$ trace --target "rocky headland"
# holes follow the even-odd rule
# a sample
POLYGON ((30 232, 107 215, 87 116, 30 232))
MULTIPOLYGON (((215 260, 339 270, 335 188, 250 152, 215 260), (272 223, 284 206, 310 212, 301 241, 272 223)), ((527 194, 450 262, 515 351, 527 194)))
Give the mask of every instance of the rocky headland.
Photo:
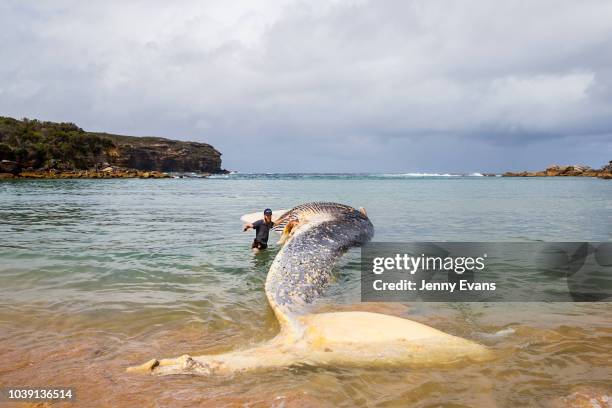
POLYGON ((501 175, 504 177, 596 177, 604 179, 612 179, 612 160, 608 164, 599 169, 594 169, 588 166, 578 165, 569 165, 565 166, 555 165, 550 166, 543 171, 527 172, 529 171, 517 172, 507 172, 501 175))
POLYGON ((71 123, 59 123, 25 119, 21 120, 0 116, 0 178, 163 178, 172 177, 167 173, 187 173, 210 174, 226 173, 221 166, 221 153, 209 144, 174 140, 157 137, 138 137, 86 131, 71 123))

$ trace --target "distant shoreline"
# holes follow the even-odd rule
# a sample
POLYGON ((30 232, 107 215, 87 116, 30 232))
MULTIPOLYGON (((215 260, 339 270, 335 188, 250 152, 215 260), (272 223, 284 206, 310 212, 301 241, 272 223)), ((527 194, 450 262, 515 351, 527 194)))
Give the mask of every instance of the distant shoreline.
POLYGON ((299 178, 324 177, 357 177, 391 179, 398 178, 415 179, 422 178, 501 177, 588 177, 606 179, 612 179, 612 161, 600 169, 593 169, 587 166, 575 165, 562 166, 558 165, 553 165, 542 171, 506 172, 502 174, 490 173, 471 173, 467 174, 443 173, 242 173, 223 171, 219 173, 199 172, 166 172, 154 170, 144 170, 114 166, 100 167, 84 170, 32 169, 15 171, 15 162, 0 160, 0 179, 110 179, 133 178, 151 179, 170 178, 216 178, 221 177, 226 178, 233 174, 240 178, 246 179, 251 178, 260 178, 261 176, 299 178))
POLYGON ((612 161, 611 161, 600 169, 593 169, 588 166, 576 165, 570 165, 566 166, 554 165, 550 166, 542 171, 530 172, 526 171, 520 172, 507 172, 502 174, 502 177, 595 177, 603 179, 612 179, 612 161))
POLYGON ((169 172, 150 171, 127 168, 108 168, 104 169, 78 170, 28 170, 16 174, 4 172, 0 172, 0 180, 85 179, 146 179, 209 178, 213 179, 222 178, 232 178, 245 180, 252 179, 350 179, 356 178, 389 180, 400 179, 447 179, 470 178, 530 178, 553 177, 587 177, 605 179, 612 179, 612 173, 598 170, 591 170, 578 173, 571 171, 556 172, 552 171, 532 172, 507 172, 502 174, 484 173, 457 174, 417 173, 273 173, 237 173, 233 175, 228 173, 169 172))
POLYGON ((71 170, 67 171, 49 170, 41 170, 23 171, 16 174, 10 173, 0 173, 0 179, 111 179, 132 178, 155 179, 172 177, 168 173, 156 171, 146 171, 134 169, 122 168, 109 168, 99 170, 71 170))
POLYGON ((223 174, 228 172, 221 167, 221 153, 208 143, 175 140, 156 137, 138 137, 86 131, 72 123, 60 123, 27 119, 21 120, 0 116, 0 178, 165 178, 172 177, 167 173, 180 173, 195 172, 201 174, 223 174))

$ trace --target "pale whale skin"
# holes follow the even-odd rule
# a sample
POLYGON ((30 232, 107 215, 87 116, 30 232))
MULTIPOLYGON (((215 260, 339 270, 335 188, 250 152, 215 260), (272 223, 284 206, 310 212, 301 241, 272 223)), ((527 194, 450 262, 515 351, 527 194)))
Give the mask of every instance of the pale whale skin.
POLYGON ((362 312, 339 312, 307 315, 302 320, 306 328, 305 338, 311 353, 310 358, 315 358, 321 363, 370 366, 375 365, 407 365, 414 366, 447 363, 465 359, 480 361, 491 359, 492 355, 485 347, 474 342, 451 335, 417 322, 393 316, 376 313, 362 312))
POLYGON ((127 370, 149 372, 160 375, 183 374, 222 375, 245 371, 261 370, 300 365, 362 367, 423 367, 443 365, 469 361, 480 362, 492 359, 493 355, 487 348, 477 343, 451 335, 417 322, 383 314, 364 312, 339 312, 306 315, 298 320, 305 328, 303 337, 296 341, 281 334, 269 342, 258 347, 222 354, 191 357, 187 355, 172 359, 154 360, 127 370))
POLYGON ((219 375, 300 365, 326 366, 403 367, 420 367, 470 361, 486 361, 494 357, 492 352, 478 343, 448 334, 418 322, 384 314, 364 312, 339 312, 312 314, 301 314, 301 309, 314 301, 329 284, 332 268, 338 258, 349 248, 366 242, 373 236, 373 227, 366 214, 346 205, 331 203, 309 203, 298 206, 279 217, 279 224, 293 223, 297 225, 286 238, 285 245, 277 254, 266 279, 266 294, 281 327, 280 333, 273 339, 259 346, 222 354, 197 356, 185 355, 170 359, 153 359, 139 366, 127 368, 131 372, 147 372, 158 375, 181 374, 219 375))

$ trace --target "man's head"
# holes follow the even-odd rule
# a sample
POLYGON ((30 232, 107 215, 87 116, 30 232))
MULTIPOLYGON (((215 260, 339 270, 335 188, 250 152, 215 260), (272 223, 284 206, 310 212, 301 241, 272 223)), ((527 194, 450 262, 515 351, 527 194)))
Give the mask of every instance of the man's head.
POLYGON ((272 214, 272 210, 268 208, 267 207, 264 211, 264 218, 265 222, 271 222, 272 214))

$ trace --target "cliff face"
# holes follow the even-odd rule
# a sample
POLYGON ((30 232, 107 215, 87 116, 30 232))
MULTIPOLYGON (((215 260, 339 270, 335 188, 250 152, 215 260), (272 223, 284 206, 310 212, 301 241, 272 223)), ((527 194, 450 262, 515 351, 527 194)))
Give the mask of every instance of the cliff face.
POLYGON ((193 172, 216 173, 224 172, 221 167, 221 153, 207 143, 187 142, 151 137, 134 137, 103 134, 97 135, 108 138, 113 142, 114 148, 107 150, 105 156, 106 162, 111 165, 142 170, 151 170, 167 172, 193 172))
POLYGON ((77 170, 97 170, 111 166, 147 171, 178 172, 221 173, 225 172, 221 167, 221 153, 209 144, 173 140, 155 137, 138 137, 117 135, 102 133, 87 132, 71 123, 42 122, 37 120, 19 120, 0 116, 0 162, 3 167, 0 172, 16 174, 23 171, 42 170, 72 171, 77 170))

